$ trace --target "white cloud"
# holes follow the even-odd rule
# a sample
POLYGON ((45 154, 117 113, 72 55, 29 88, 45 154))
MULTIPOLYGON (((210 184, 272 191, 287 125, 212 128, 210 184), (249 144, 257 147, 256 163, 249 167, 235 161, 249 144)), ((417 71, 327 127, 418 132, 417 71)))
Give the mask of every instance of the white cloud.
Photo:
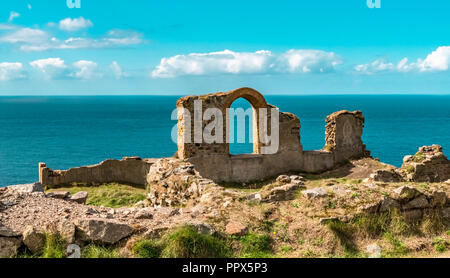
POLYGON ((231 73, 235 74, 240 73, 260 73, 265 71, 269 65, 270 59, 272 55, 270 51, 265 51, 263 50, 252 53, 248 52, 235 52, 228 50, 223 50, 225 51, 206 53, 193 53, 186 55, 178 55, 168 58, 163 58, 158 66, 152 73, 152 77, 173 77, 183 75, 199 75, 223 73, 231 73))
POLYGON ((318 72, 320 73, 333 71, 335 67, 342 63, 342 59, 333 52, 327 52, 319 50, 298 50, 292 49, 283 54, 279 57, 277 67, 279 71, 284 72, 286 71, 290 73, 301 73, 318 72))
POLYGON ((317 72, 325 72, 332 71, 341 62, 340 58, 331 52, 326 52, 318 50, 291 50, 281 55, 277 56, 270 51, 264 50, 253 52, 235 52, 228 50, 218 52, 202 53, 193 53, 186 55, 178 55, 171 57, 162 59, 160 63, 152 73, 152 76, 156 78, 168 78, 185 75, 237 74, 262 74, 274 72, 302 73, 317 72))
POLYGON ((102 76, 102 74, 97 72, 96 70, 98 65, 94 62, 85 60, 81 60, 76 62, 72 65, 79 71, 77 71, 70 76, 72 76, 79 79, 87 80, 100 77, 102 76))
POLYGON ((450 46, 441 46, 431 53, 424 59, 419 59, 415 62, 408 63, 409 60, 406 57, 400 60, 396 65, 392 63, 386 63, 381 59, 376 60, 371 63, 358 65, 354 68, 357 72, 365 74, 373 74, 379 72, 409 72, 413 71, 420 72, 430 72, 445 71, 449 70, 450 66, 450 46))
POLYGON ((0 81, 5 81, 25 78, 25 76, 22 63, 14 63, 2 62, 4 63, 0 63, 0 81))
POLYGON ((64 60, 63 60, 59 58, 46 58, 48 59, 43 59, 37 60, 30 62, 30 65, 44 74, 46 78, 54 78, 58 77, 63 76, 66 71, 67 67, 65 64, 64 60))
POLYGON ((362 64, 355 67, 355 71, 366 74, 371 74, 380 72, 391 71, 395 68, 394 64, 390 63, 386 63, 383 59, 378 59, 373 62, 368 64, 362 64))
POLYGON ((10 15, 8 19, 8 22, 11 22, 16 18, 20 17, 20 14, 16 12, 12 11, 11 10, 10 15))
POLYGON ((127 73, 123 72, 123 71, 119 64, 115 61, 114 60, 110 66, 110 68, 114 75, 116 79, 120 79, 130 76, 127 73))
POLYGON ((66 18, 60 21, 58 25, 61 30, 72 32, 91 27, 93 26, 93 23, 89 20, 84 19, 83 17, 78 17, 80 18, 73 18, 75 19, 70 18, 66 18))
POLYGON ((13 32, 4 36, 0 37, 0 42, 14 43, 29 44, 37 44, 44 43, 48 40, 48 36, 49 37, 47 33, 39 29, 25 28, 21 28, 13 32))
POLYGON ((120 31, 116 30, 110 31, 104 38, 95 39, 80 37, 71 37, 65 40, 61 40, 55 37, 51 37, 45 32, 39 29, 23 28, 0 38, 0 42, 4 42, 16 44, 19 44, 20 50, 29 52, 34 51, 43 51, 55 49, 97 49, 104 48, 125 47, 140 44, 144 42, 140 33, 129 31, 120 31))
POLYGON ((419 67, 421 71, 446 71, 449 69, 450 63, 450 46, 442 46, 437 48, 437 49, 427 56, 425 60, 421 62, 419 62, 419 67))

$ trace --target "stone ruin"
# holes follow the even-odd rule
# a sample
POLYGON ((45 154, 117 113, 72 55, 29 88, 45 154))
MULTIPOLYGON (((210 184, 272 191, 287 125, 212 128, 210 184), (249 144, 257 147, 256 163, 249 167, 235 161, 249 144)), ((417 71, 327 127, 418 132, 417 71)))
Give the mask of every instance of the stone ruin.
MULTIPOLYGON (((241 88, 232 91, 198 96, 186 96, 178 100, 176 105, 178 113, 178 149, 175 160, 189 162, 201 177, 217 182, 236 182, 241 183, 264 180, 288 172, 298 172, 319 173, 331 169, 352 158, 358 158, 370 155, 361 139, 364 123, 364 118, 361 111, 341 111, 333 113, 326 118, 325 146, 320 150, 304 151, 301 143, 300 132, 301 125, 298 117, 291 113, 277 111, 279 120, 279 147, 275 153, 266 154, 262 151, 266 145, 260 137, 260 108, 266 108, 273 109, 277 107, 267 103, 263 95, 251 88, 241 88), (253 154, 230 155, 229 150, 228 136, 229 118, 226 111, 238 98, 245 98, 253 107, 253 154), (195 100, 201 100, 203 112, 209 108, 216 108, 222 112, 223 118, 223 142, 203 143, 190 142, 187 138, 195 136, 193 127, 197 119, 193 117, 186 117, 186 112, 194 115, 195 100)), ((155 164, 156 159, 142 159, 134 157, 121 160, 107 160, 97 165, 75 168, 67 170, 52 170, 43 163, 39 164, 39 178, 41 183, 48 186, 61 185, 75 183, 96 183, 119 182, 143 185, 148 184, 148 176, 155 164)), ((202 130, 211 122, 200 118, 202 130)), ((267 126, 267 133, 271 133, 271 126, 267 126)), ((269 124, 271 115, 267 115, 269 124)))

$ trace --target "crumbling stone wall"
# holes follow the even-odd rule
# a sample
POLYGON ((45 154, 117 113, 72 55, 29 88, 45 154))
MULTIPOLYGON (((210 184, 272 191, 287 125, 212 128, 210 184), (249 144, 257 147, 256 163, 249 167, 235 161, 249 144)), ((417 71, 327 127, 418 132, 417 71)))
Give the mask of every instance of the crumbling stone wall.
POLYGON ((366 154, 365 146, 362 141, 362 135, 364 124, 364 118, 361 111, 357 111, 351 112, 344 110, 342 111, 334 112, 326 118, 326 144, 324 149, 334 153, 336 162, 344 161, 353 157, 361 157, 362 154, 366 154))
MULTIPOLYGON (((361 139, 364 123, 364 119, 360 111, 351 112, 347 111, 335 112, 326 118, 326 143, 324 149, 315 151, 303 151, 300 136, 300 120, 296 115, 285 112, 280 112, 275 106, 268 104, 262 94, 251 88, 242 88, 227 92, 197 96, 187 96, 179 99, 176 104, 178 120, 177 158, 183 161, 191 163, 200 176, 218 182, 246 182, 266 179, 284 173, 292 171, 303 172, 324 172, 351 158, 356 158, 369 155, 361 139), (253 139, 254 149, 252 154, 230 155, 228 139, 230 126, 230 118, 227 112, 233 102, 239 98, 243 98, 249 101, 253 108, 253 139), (273 117, 279 117, 278 147, 274 152, 268 153, 264 151, 268 145, 274 143, 262 140, 260 132, 260 112, 266 109, 266 134, 271 137, 273 132, 277 132, 271 123, 272 117, 271 110, 275 113, 273 117), (222 122, 220 130, 211 129, 211 133, 222 140, 211 142, 204 141, 203 131, 217 122, 222 122), (209 108, 216 108, 220 115, 211 113, 211 117, 203 117, 209 108), (194 112, 199 109, 199 113, 194 112)), ((152 183, 146 178, 154 161, 137 159, 125 159, 120 161, 108 160, 98 165, 76 168, 65 171, 54 171, 48 168, 44 164, 40 165, 40 182, 46 185, 68 184, 75 182, 91 183, 122 182, 137 184, 152 183)), ((157 197, 155 202, 164 202, 161 198, 157 197)))
POLYGON ((96 165, 74 168, 67 170, 53 170, 47 167, 45 163, 39 163, 39 179, 40 183, 46 186, 69 185, 73 183, 85 183, 89 184, 94 183, 101 183, 120 182, 128 184, 143 185, 147 185, 146 177, 154 160, 150 159, 142 159, 138 157, 126 157, 121 160, 106 160, 96 165))

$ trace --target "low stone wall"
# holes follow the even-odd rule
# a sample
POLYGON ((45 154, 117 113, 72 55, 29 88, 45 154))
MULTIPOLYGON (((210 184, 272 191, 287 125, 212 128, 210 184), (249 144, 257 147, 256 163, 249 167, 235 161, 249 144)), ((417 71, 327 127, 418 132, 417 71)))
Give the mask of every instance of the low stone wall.
POLYGON ((47 167, 45 163, 39 163, 39 181, 44 185, 50 187, 60 185, 69 185, 73 183, 85 183, 89 184, 94 183, 103 183, 118 182, 139 185, 147 185, 146 178, 154 159, 142 159, 138 157, 126 157, 121 160, 106 160, 96 165, 79 167, 66 170, 53 170, 47 167))

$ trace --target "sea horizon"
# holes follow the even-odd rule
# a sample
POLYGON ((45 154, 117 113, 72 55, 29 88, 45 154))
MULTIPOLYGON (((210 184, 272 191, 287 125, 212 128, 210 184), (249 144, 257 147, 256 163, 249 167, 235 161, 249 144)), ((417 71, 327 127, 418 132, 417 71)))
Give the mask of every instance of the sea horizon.
MULTIPOLYGON (((0 134, 0 186, 33 182, 38 180, 38 162, 45 162, 51 169, 66 169, 74 167, 96 164, 106 159, 120 159, 126 156, 138 156, 146 158, 171 157, 177 150, 176 144, 171 141, 171 131, 176 122, 171 119, 171 114, 179 97, 175 95, 156 96, 154 95, 86 96, 0 96, 0 123, 3 128, 0 134), (25 101, 21 98, 29 98, 33 101, 25 101)), ((445 154, 449 155, 450 129, 450 95, 440 96, 438 102, 435 95, 307 95, 267 95, 267 101, 279 107, 281 111, 294 113, 299 117, 301 124, 301 142, 304 150, 316 150, 324 147, 325 117, 338 110, 361 110, 366 120, 363 136, 363 141, 374 157, 378 158, 383 162, 401 167, 403 157, 414 153, 423 145, 439 144, 443 146, 445 154)), ((251 153, 251 143, 233 145, 236 153, 251 153)))

